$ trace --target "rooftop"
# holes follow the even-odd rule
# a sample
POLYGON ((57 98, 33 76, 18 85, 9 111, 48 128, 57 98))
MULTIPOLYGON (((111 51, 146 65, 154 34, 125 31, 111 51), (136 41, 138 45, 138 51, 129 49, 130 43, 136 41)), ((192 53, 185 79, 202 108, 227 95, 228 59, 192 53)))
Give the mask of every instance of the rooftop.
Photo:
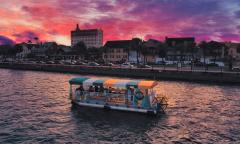
POLYGON ((71 35, 74 36, 87 36, 92 35, 96 35, 99 34, 97 33, 101 31, 102 33, 102 30, 98 29, 87 29, 81 30, 78 25, 77 23, 76 29, 72 31, 71 30, 71 35))
POLYGON ((104 46, 104 47, 111 48, 126 48, 130 47, 131 44, 131 40, 118 40, 114 41, 107 41, 105 45, 104 46))
POLYGON ((174 38, 170 38, 166 37, 166 41, 195 41, 195 38, 193 37, 182 37, 174 38))

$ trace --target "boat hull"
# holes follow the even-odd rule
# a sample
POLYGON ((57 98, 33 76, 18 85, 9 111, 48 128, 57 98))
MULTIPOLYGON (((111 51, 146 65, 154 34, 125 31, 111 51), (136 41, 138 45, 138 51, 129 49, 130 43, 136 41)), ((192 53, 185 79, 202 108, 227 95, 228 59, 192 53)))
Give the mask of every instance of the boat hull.
POLYGON ((72 103, 79 106, 88 107, 97 108, 111 110, 123 111, 128 112, 133 112, 147 114, 156 115, 159 113, 155 110, 149 109, 150 110, 138 108, 129 107, 117 106, 118 105, 99 104, 89 103, 76 101, 72 101, 72 103))

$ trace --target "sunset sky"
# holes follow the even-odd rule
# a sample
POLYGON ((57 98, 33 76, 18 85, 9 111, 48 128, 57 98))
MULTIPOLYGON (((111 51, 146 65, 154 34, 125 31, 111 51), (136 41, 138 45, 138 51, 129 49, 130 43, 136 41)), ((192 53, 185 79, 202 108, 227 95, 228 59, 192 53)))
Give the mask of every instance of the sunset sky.
POLYGON ((62 44, 70 45, 70 31, 75 29, 77 22, 81 29, 92 28, 103 29, 104 35, 104 43, 108 40, 127 39, 134 37, 138 37, 146 40, 150 38, 164 40, 165 36, 172 37, 185 37, 192 36, 196 37, 197 41, 204 40, 229 41, 240 41, 240 0, 1 0, 0 7, 0 44, 23 42, 38 36, 41 41, 55 41, 62 44))

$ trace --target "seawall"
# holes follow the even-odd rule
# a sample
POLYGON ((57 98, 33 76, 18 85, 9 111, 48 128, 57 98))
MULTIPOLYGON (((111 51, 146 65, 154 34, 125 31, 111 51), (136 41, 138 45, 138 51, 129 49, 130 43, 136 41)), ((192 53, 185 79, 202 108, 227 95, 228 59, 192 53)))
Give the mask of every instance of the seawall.
POLYGON ((49 72, 73 73, 86 75, 85 74, 97 75, 112 76, 123 77, 138 78, 142 78, 158 80, 175 80, 188 81, 197 82, 218 83, 239 84, 240 84, 240 73, 235 73, 207 72, 185 71, 158 70, 156 69, 134 69, 103 67, 80 66, 76 65, 70 65, 48 64, 26 64, 6 63, 0 63, 0 68, 16 69, 21 70, 45 71, 49 72))

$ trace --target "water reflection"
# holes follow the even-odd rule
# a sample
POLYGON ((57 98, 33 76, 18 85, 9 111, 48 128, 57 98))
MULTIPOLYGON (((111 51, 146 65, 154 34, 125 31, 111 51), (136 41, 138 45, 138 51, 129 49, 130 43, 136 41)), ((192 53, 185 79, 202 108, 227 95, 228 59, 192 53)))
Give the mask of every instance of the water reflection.
POLYGON ((149 142, 150 140, 147 134, 148 130, 149 131, 156 126, 158 122, 164 119, 164 115, 160 117, 148 116, 142 114, 122 112, 117 111, 113 111, 98 109, 81 107, 77 106, 72 106, 71 110, 72 110, 73 117, 76 121, 75 122, 76 124, 79 128, 78 134, 84 134, 84 132, 88 131, 89 127, 91 127, 95 130, 91 131, 90 130, 91 135, 99 138, 96 140, 105 141, 115 141, 130 142, 128 141, 135 142, 142 141, 149 142), (85 125, 88 125, 87 129, 83 129, 87 126, 85 125))
POLYGON ((169 101, 169 107, 164 115, 160 117, 155 117, 123 112, 109 111, 87 108, 76 108, 72 106, 68 96, 69 89, 68 80, 79 75, 52 73, 7 70, 1 69, 0 74, 0 143, 95 143, 194 143, 240 143, 240 86, 222 86, 180 82, 159 81, 159 85, 156 89, 166 94, 169 101))

